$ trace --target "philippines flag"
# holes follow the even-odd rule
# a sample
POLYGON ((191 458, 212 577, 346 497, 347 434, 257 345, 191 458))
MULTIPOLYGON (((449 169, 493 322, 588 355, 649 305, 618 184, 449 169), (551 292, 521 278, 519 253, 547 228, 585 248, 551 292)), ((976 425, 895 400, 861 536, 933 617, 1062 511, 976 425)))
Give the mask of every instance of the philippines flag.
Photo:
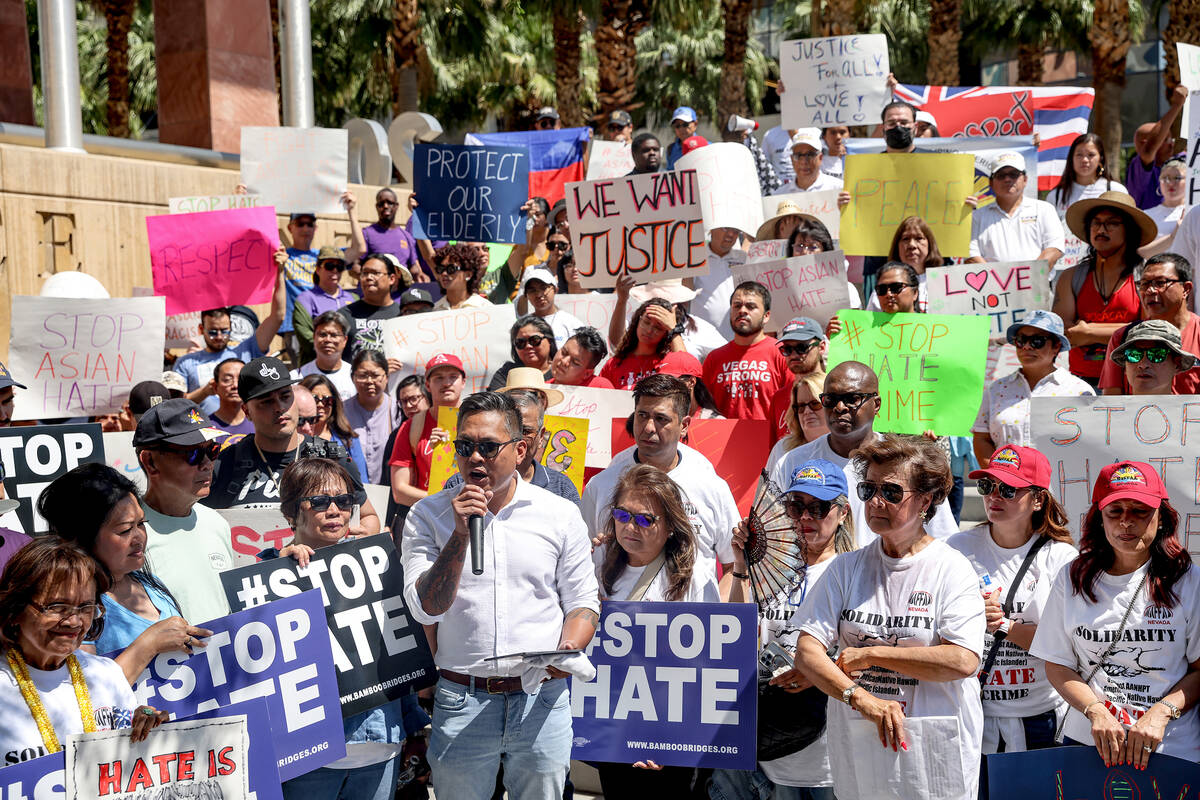
POLYGON ((523 146, 528 148, 530 155, 529 191, 531 197, 539 196, 544 198, 552 205, 565 196, 564 183, 584 180, 584 153, 590 140, 591 129, 587 127, 556 130, 544 130, 490 133, 468 133, 463 142, 470 145, 523 146))
POLYGON ((938 120, 938 131, 940 136, 986 136, 1039 134, 1038 190, 1048 191, 1057 185, 1065 168, 1067 152, 1072 141, 1087 130, 1094 97, 1094 89, 1081 87, 1002 87, 992 86, 958 87, 928 86, 898 84, 894 91, 895 98, 930 112, 938 120))

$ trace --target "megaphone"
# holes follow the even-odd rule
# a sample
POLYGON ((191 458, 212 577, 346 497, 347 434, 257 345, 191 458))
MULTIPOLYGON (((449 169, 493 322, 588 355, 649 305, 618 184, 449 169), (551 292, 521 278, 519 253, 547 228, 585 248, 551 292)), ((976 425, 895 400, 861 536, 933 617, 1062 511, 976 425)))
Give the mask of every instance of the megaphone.
POLYGON ((729 132, 740 132, 744 133, 758 129, 759 125, 757 121, 741 117, 735 114, 731 114, 727 125, 729 132))

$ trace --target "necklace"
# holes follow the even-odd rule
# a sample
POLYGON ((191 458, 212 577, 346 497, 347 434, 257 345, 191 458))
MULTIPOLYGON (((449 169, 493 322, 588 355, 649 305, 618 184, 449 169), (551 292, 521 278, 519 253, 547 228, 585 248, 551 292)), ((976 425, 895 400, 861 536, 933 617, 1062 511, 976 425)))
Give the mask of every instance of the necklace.
MULTIPOLYGON (((257 439, 253 437, 253 443, 255 448, 267 471, 266 475, 276 492, 277 496, 281 493, 281 489, 279 481, 275 474, 275 470, 268 461, 258 444, 257 439)), ((296 446, 293 461, 298 457, 298 452, 303 441, 303 436, 300 443, 296 446)), ((285 449, 284 456, 288 453, 285 449)))
MULTIPOLYGON (((8 663, 16 679, 22 695, 36 723, 47 751, 52 753, 59 752, 62 748, 48 715, 42 703, 38 689, 33 683, 22 655, 16 647, 10 647, 6 649, 8 663)), ((82 670, 75 655, 71 653, 66 661, 79 707, 84 733, 96 731, 93 711, 90 696, 82 670)))

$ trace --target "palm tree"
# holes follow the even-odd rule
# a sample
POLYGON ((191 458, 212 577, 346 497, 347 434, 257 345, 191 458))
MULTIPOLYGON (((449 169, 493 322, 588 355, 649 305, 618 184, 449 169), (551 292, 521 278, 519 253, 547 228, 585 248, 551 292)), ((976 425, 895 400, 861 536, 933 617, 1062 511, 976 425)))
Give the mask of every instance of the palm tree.
POLYGON ((104 77, 107 90, 106 113, 106 128, 109 136, 130 138, 129 35, 132 26, 137 0, 93 0, 93 4, 104 15, 106 26, 106 61, 104 77))
POLYGON ((746 61, 750 16, 753 9, 753 0, 722 0, 721 4, 724 21, 724 50, 716 121, 719 128, 724 128, 724 122, 731 114, 746 115, 748 111, 746 100, 746 61))
POLYGON ((581 76, 580 71, 582 52, 580 40, 584 19, 582 11, 573 4, 559 1, 551 3, 551 11, 553 22, 556 106, 564 126, 577 127, 585 124, 585 116, 580 103, 581 76))
POLYGON ((1121 139, 1120 99, 1126 80, 1126 57, 1132 43, 1130 24, 1129 0, 1095 0, 1092 23, 1088 36, 1091 46, 1095 98, 1092 115, 1092 128, 1103 139, 1108 163, 1115 166, 1120 163, 1119 158, 1121 139))
POLYGON ((650 23, 646 0, 600 0, 600 15, 594 34, 595 45, 599 68, 599 114, 604 117, 613 110, 631 110, 635 108, 637 73, 636 67, 637 53, 635 36, 650 23))
POLYGON ((1200 0, 1169 0, 1169 22, 1162 34, 1162 40, 1165 51, 1167 70, 1164 82, 1168 98, 1180 81, 1180 72, 1178 59, 1177 42, 1194 43, 1200 42, 1200 0))
POLYGON ((418 75, 418 60, 421 53, 419 7, 418 0, 394 0, 393 19, 388 41, 392 57, 389 62, 389 75, 393 98, 392 111, 396 114, 419 109, 418 75))
POLYGON ((929 56, 926 68, 926 80, 929 85, 948 86, 957 86, 959 82, 959 44, 962 36, 961 23, 961 0, 930 0, 928 40, 929 56))
POLYGON ((812 9, 812 36, 817 37, 850 35, 858 31, 858 20, 859 12, 857 0, 827 0, 823 8, 818 0, 813 0, 812 9))

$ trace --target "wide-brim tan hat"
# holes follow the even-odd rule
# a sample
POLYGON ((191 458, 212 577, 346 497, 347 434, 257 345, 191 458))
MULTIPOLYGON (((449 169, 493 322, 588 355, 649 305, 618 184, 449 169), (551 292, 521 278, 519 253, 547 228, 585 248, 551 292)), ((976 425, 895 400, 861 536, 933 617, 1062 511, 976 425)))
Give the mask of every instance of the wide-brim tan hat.
POLYGON ((809 221, 820 222, 817 218, 811 215, 803 213, 799 206, 790 200, 780 202, 777 207, 775 216, 768 219, 761 225, 755 236, 757 241, 775 239, 775 227, 777 222, 785 217, 792 216, 799 216, 809 221))
POLYGON ((564 395, 561 391, 546 383, 543 373, 536 368, 528 367, 514 367, 507 373, 505 386, 500 391, 507 392, 518 389, 523 389, 541 392, 547 398, 547 408, 557 405, 563 401, 564 395))
POLYGON ((1090 244, 1089 233, 1084 223, 1085 218, 1092 209, 1107 208, 1128 215, 1140 229, 1141 238, 1136 247, 1142 247, 1157 238, 1158 232, 1157 225, 1152 218, 1138 208, 1133 198, 1125 192, 1107 191, 1097 197, 1077 201, 1068 208, 1066 214, 1067 226, 1074 235, 1086 243, 1090 244))

